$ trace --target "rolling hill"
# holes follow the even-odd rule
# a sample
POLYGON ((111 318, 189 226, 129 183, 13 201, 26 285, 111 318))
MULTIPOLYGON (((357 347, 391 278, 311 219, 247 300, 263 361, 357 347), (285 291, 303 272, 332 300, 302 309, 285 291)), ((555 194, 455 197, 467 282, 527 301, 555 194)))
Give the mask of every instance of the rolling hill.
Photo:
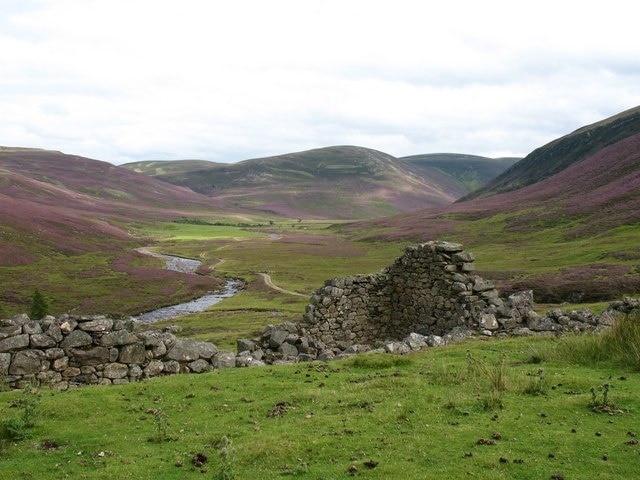
POLYGON ((122 313, 126 295, 113 295, 114 290, 128 289, 132 292, 146 289, 147 295, 136 305, 143 310, 177 293, 183 297, 215 287, 216 279, 203 277, 186 285, 183 276, 168 273, 132 250, 150 240, 132 237, 128 231, 131 224, 142 221, 173 220, 182 216, 215 212, 216 201, 185 188, 177 187, 108 163, 47 150, 0 147, 0 265, 2 269, 1 281, 5 287, 0 294, 0 311, 3 305, 10 310, 22 305, 21 311, 28 310, 29 297, 37 285, 49 294, 56 293, 54 303, 57 312, 72 306, 83 311, 94 312, 100 303, 113 312, 122 313))
MULTIPOLYGON (((471 189, 461 179, 465 168, 446 167, 447 159, 441 157, 438 166, 423 167, 423 160, 416 158, 405 162, 383 152, 355 146, 335 146, 263 158, 246 160, 235 164, 224 164, 198 161, 138 162, 122 166, 173 184, 188 187, 195 191, 226 202, 231 207, 240 207, 289 217, 308 218, 352 219, 376 217, 448 204, 471 189), (463 172, 456 177, 454 170, 463 172)), ((484 181, 495 171, 484 168, 485 163, 477 161, 470 169, 484 181)), ((456 163, 462 165, 465 160, 457 157, 456 163)))
POLYGON ((534 288, 540 301, 559 301, 609 298, 624 292, 640 292, 640 247, 637 240, 640 236, 640 108, 635 108, 577 131, 540 148, 513 166, 487 187, 452 205, 351 225, 347 230, 360 238, 421 241, 438 238, 461 241, 470 250, 504 258, 502 271, 491 274, 502 279, 502 288, 508 291, 524 288, 534 288), (498 194, 493 192, 505 189, 514 190, 498 194))

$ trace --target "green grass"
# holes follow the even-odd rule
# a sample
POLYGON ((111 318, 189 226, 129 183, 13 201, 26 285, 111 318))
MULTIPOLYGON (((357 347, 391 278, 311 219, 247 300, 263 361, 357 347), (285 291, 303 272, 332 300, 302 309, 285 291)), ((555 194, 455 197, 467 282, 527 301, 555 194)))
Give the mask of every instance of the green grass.
POLYGON ((166 321, 154 323, 154 328, 159 328, 170 325, 178 325, 182 327, 181 336, 209 341, 222 349, 235 351, 237 338, 253 338, 261 335, 266 325, 271 324, 278 324, 288 320, 296 321, 300 320, 308 300, 303 298, 280 294, 272 291, 249 291, 245 290, 211 307, 204 312, 189 315, 166 321))
POLYGON ((229 225, 207 225, 172 222, 170 223, 160 223, 150 226, 146 226, 143 231, 144 234, 161 240, 188 241, 203 241, 222 238, 237 238, 242 239, 260 237, 265 235, 248 229, 229 225))
MULTIPOLYGON (((530 348, 542 348, 554 339, 521 339, 472 341, 399 357, 385 355, 363 356, 330 364, 315 363, 276 367, 225 370, 199 375, 181 375, 117 387, 89 387, 63 392, 41 390, 36 420, 28 439, 4 445, 1 461, 3 478, 175 479, 219 478, 223 468, 220 440, 224 437, 231 441, 232 451, 225 456, 227 471, 231 468, 237 478, 278 478, 327 479, 350 478, 350 470, 362 478, 381 479, 467 478, 506 479, 512 478, 537 479, 560 475, 566 478, 623 478, 636 478, 639 448, 627 432, 637 431, 640 381, 639 373, 606 361, 585 365, 557 360, 529 363, 530 348), (502 362, 504 386, 498 404, 488 404, 484 393, 491 380, 481 370, 469 368, 469 355, 491 369, 502 362), (594 412, 589 406, 592 397, 589 389, 611 383, 610 399, 623 412, 613 415, 594 412), (543 369, 549 385, 546 394, 524 393, 527 385, 539 369, 543 369), (196 468, 193 460, 206 457, 206 462, 196 468)), ((0 392, 0 418, 20 417, 21 413, 10 406, 20 399, 20 392, 0 392)))

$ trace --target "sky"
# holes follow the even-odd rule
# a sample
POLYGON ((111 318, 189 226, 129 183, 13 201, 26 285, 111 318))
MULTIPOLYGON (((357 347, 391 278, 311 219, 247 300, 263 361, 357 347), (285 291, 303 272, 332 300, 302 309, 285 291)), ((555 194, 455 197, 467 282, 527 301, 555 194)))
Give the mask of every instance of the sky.
POLYGON ((401 0, 0 0, 0 145, 51 149, 119 164, 142 160, 202 159, 225 163, 334 145, 355 145, 372 148, 398 157, 424 153, 451 152, 491 156, 522 156, 564 134, 640 104, 640 42, 637 34, 640 5, 636 0, 581 1, 401 0))

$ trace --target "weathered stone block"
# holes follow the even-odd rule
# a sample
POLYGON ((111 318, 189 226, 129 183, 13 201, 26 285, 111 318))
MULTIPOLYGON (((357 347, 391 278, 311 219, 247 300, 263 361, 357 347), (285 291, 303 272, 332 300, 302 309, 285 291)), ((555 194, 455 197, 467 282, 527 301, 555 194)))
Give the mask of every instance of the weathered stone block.
POLYGON ((70 333, 64 339, 60 344, 61 348, 71 348, 87 346, 92 344, 92 337, 87 333, 81 330, 75 330, 70 333))
MULTIPOLYGON (((190 371, 194 373, 201 373, 212 370, 212 365, 204 359, 200 359, 193 362, 191 362, 187 365, 190 371)), ((234 361, 235 362, 235 358, 234 361)))
POLYGON ((34 334, 30 335, 30 347, 33 348, 43 349, 55 347, 57 343, 54 339, 47 335, 42 333, 40 334, 34 334))
POLYGON ((23 328, 23 333, 28 334, 42 334, 43 332, 40 322, 35 321, 31 321, 23 325, 22 330, 23 328))
POLYGON ((48 360, 52 360, 64 357, 65 353, 63 349, 59 348, 55 347, 57 348, 51 348, 44 351, 45 355, 48 360))
POLYGON ((298 349, 293 345, 289 343, 282 343, 278 348, 278 352, 282 353, 285 357, 286 356, 294 357, 298 355, 298 349))
POLYGON ((64 369, 62 372, 62 377, 68 379, 76 377, 81 374, 81 372, 79 368, 75 367, 71 367, 64 369))
POLYGON ((44 354, 41 350, 23 350, 14 354, 13 359, 9 368, 9 375, 25 375, 36 374, 49 368, 49 363, 44 354))
POLYGON ((51 366, 52 370, 60 372, 65 370, 68 368, 69 364, 69 358, 65 356, 60 358, 55 359, 51 362, 51 366))
POLYGON ((0 340, 4 340, 6 338, 16 336, 22 334, 22 326, 20 325, 7 325, 9 326, 0 327, 0 340))
POLYGON ((136 343, 138 340, 138 336, 128 331, 124 330, 116 331, 104 334, 100 339, 100 344, 105 347, 109 347, 125 345, 136 343))
POLYGON ((0 376, 5 377, 8 375, 9 368, 11 359, 11 354, 9 353, 0 353, 0 376))
POLYGON ((6 338, 0 341, 0 353, 13 352, 24 349, 29 347, 30 341, 30 336, 27 334, 22 334, 6 338))
POLYGON ((113 320, 108 318, 98 318, 94 320, 79 323, 78 328, 83 331, 90 332, 103 332, 111 330, 113 326, 113 320))
POLYGON ((121 363, 111 363, 106 365, 103 372, 103 376, 110 379, 119 379, 124 378, 128 376, 129 369, 128 365, 121 363))
POLYGON ((52 338, 58 343, 62 341, 63 340, 63 336, 62 331, 59 325, 54 323, 53 322, 47 329, 45 333, 52 338))
POLYGON ((289 333, 287 330, 281 329, 274 329, 271 334, 269 341, 270 347, 276 349, 283 343, 284 343, 289 333))
POLYGON ((65 334, 69 334, 73 331, 74 331, 78 324, 79 323, 75 320, 70 318, 68 318, 60 324, 60 328, 62 333, 65 334))
POLYGON ((78 366, 82 367, 102 364, 110 362, 110 353, 108 348, 97 346, 97 347, 86 349, 81 349, 75 348, 69 349, 69 355, 74 358, 78 366))
POLYGON ((125 363, 130 364, 141 363, 145 362, 146 358, 146 351, 144 346, 141 342, 137 343, 125 345, 120 348, 120 353, 118 359, 118 363, 125 363))
POLYGON ((180 364, 179 362, 174 360, 170 360, 170 361, 163 362, 163 369, 164 373, 171 374, 176 374, 180 372, 180 364))
POLYGON ((235 367, 236 359, 235 355, 231 352, 225 351, 219 351, 214 358, 212 363, 213 363, 214 368, 228 368, 235 367))
POLYGON ((237 343, 237 352, 240 353, 245 351, 252 352, 255 350, 256 346, 255 342, 253 340, 241 338, 237 340, 236 345, 237 343))
POLYGON ((166 359, 182 362, 191 362, 201 358, 209 359, 219 351, 213 344, 189 339, 178 339, 175 343, 169 350, 166 355, 166 359))
POLYGON ((481 329, 494 330, 498 329, 499 325, 494 314, 482 314, 480 318, 479 326, 481 329))
POLYGON ((164 365, 162 361, 158 360, 153 360, 143 369, 144 376, 149 377, 157 376, 162 373, 164 369, 164 365))
POLYGON ((129 371, 128 375, 130 379, 135 380, 139 379, 143 374, 143 370, 142 369, 139 365, 135 364, 136 365, 130 365, 129 367, 129 371))

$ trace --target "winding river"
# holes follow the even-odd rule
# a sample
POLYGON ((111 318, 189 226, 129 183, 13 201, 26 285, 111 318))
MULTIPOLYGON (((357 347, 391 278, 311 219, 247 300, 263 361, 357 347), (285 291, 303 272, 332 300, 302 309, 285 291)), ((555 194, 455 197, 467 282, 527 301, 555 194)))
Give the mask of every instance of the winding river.
MULTIPOLYGON (((208 294, 191 301, 146 312, 136 316, 137 320, 147 323, 163 320, 167 320, 192 313, 200 312, 217 303, 236 294, 243 284, 240 280, 228 279, 222 291, 208 294)), ((139 249, 138 252, 164 259, 167 269, 184 273, 194 274, 202 263, 198 260, 155 253, 147 249, 139 249)))

